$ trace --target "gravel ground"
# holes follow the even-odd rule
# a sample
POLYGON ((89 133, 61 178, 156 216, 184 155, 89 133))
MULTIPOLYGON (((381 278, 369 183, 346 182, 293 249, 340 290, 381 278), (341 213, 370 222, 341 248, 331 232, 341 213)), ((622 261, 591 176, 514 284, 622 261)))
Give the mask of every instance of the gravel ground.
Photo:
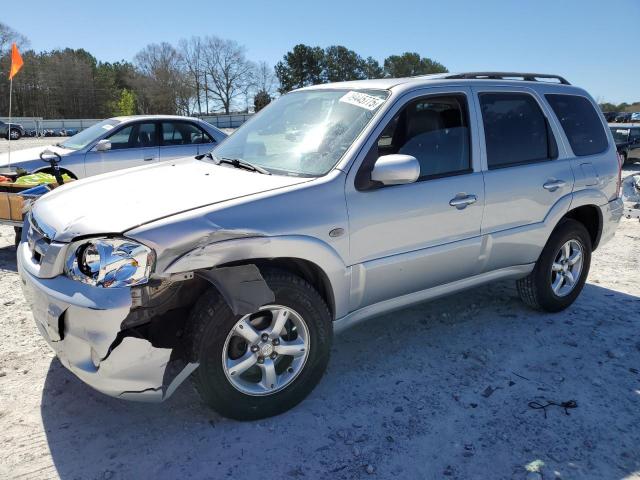
POLYGON ((276 418, 244 424, 222 418, 202 405, 189 383, 185 383, 167 403, 150 405, 115 400, 91 390, 60 365, 38 334, 19 287, 10 228, 0 226, 0 327, 3 333, 0 356, 0 478, 124 479, 135 478, 287 478, 554 479, 640 479, 640 340, 637 335, 640 324, 640 223, 623 219, 615 239, 594 254, 589 282, 574 306, 556 315, 532 312, 519 301, 512 283, 496 283, 368 321, 336 338, 327 376, 300 406, 276 418), (529 401, 577 401, 577 408, 564 412, 563 408, 549 407, 546 412, 527 407, 529 401))
POLYGON ((3 138, 0 138, 0 153, 6 153, 9 147, 9 143, 11 143, 11 151, 15 151, 27 148, 50 145, 64 141, 67 137, 48 137, 40 138, 24 137, 18 140, 10 142, 3 138))

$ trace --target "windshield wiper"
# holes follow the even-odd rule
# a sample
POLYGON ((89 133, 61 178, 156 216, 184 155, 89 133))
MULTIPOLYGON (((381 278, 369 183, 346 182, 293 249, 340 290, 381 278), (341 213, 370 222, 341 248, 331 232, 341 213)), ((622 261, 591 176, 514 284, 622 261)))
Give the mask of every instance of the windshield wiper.
POLYGON ((196 156, 196 159, 201 159, 205 157, 205 156, 213 160, 216 165, 219 165, 223 163, 231 165, 234 167, 256 172, 267 175, 271 175, 271 173, 267 170, 262 167, 240 159, 235 158, 217 157, 210 152, 206 154, 196 156))

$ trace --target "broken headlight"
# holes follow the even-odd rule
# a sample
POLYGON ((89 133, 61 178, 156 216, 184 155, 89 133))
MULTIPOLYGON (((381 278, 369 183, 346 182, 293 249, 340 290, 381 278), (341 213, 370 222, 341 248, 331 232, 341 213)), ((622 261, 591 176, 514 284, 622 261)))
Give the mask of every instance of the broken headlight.
POLYGON ((147 282, 152 271, 155 261, 155 254, 153 250, 146 246, 131 240, 122 238, 98 238, 80 241, 71 245, 65 264, 65 274, 72 279, 95 286, 104 287, 123 287, 139 285, 147 282))

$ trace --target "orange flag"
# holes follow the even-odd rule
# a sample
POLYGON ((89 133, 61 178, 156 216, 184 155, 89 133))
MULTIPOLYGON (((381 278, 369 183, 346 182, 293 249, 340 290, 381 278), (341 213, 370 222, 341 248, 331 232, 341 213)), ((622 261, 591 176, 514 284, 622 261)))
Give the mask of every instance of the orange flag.
POLYGON ((23 65, 23 60, 21 56, 15 43, 12 44, 11 59, 11 66, 9 75, 9 79, 12 79, 19 71, 23 65))

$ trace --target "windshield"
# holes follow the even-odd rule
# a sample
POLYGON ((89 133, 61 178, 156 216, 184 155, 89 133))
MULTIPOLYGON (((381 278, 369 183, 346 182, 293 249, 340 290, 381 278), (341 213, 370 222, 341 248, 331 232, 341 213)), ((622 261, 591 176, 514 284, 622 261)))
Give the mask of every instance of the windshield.
POLYGON ((615 141, 617 143, 623 143, 628 141, 628 139, 630 131, 629 129, 615 128, 611 128, 612 133, 615 141))
POLYGON ((62 147, 76 150, 84 148, 93 142, 115 126, 122 122, 113 119, 109 119, 98 123, 82 131, 59 144, 62 147))
POLYGON ((238 159, 262 167, 272 173, 301 176, 322 176, 331 170, 388 97, 388 91, 372 90, 310 90, 287 94, 271 104, 217 147, 212 153, 219 158, 238 159))

